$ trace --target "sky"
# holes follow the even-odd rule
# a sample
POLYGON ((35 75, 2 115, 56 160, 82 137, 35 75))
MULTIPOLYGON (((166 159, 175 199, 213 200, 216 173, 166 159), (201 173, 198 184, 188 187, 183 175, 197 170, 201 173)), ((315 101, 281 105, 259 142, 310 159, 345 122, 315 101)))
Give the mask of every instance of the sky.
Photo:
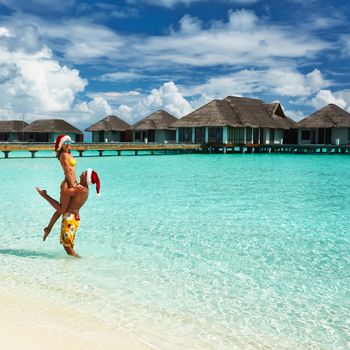
POLYGON ((280 101, 287 116, 297 121, 332 102, 350 112, 350 2, 346 0, 215 0, 126 0, 122 1, 34 0, 0 0, 0 120, 24 119, 28 122, 38 119, 61 118, 82 129, 111 114, 132 124, 161 108, 180 118, 214 99, 222 99, 229 95, 257 98, 269 103, 280 101))

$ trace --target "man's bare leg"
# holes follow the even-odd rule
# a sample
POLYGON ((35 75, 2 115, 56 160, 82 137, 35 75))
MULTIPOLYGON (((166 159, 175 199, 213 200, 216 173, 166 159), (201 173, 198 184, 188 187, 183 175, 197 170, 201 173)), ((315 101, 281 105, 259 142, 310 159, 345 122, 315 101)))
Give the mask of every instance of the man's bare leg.
POLYGON ((74 248, 70 247, 63 246, 68 255, 74 256, 74 257, 78 258, 82 257, 76 253, 73 249, 74 248))

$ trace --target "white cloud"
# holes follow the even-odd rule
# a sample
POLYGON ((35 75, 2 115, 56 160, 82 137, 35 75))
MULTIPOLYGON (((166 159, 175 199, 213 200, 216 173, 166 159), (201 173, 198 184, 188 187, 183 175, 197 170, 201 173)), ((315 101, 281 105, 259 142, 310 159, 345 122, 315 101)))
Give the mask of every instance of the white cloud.
POLYGON ((104 98, 100 97, 95 97, 97 98, 93 98, 90 102, 83 102, 79 104, 76 105, 76 110, 79 110, 83 112, 88 112, 90 113, 103 115, 112 113, 112 109, 108 103, 104 98))
POLYGON ((123 104, 134 104, 144 97, 143 96, 139 91, 137 91, 131 90, 133 91, 122 92, 118 92, 112 91, 108 92, 104 92, 88 93, 87 95, 90 99, 101 98, 102 98, 108 102, 110 106, 114 109, 120 105, 123 104))
POLYGON ((186 65, 200 67, 220 65, 233 66, 247 64, 254 66, 274 66, 282 60, 300 58, 305 59, 313 57, 323 50, 331 47, 331 43, 317 38, 305 30, 302 31, 287 25, 274 25, 258 17, 253 11, 244 10, 230 11, 226 20, 204 23, 195 18, 185 14, 178 24, 178 28, 172 28, 167 34, 157 35, 128 35, 113 31, 102 25, 94 23, 92 18, 88 19, 72 19, 53 22, 22 14, 13 15, 7 23, 8 27, 15 22, 18 26, 25 22, 35 23, 42 37, 49 41, 54 49, 63 53, 64 57, 74 63, 91 63, 107 61, 112 62, 122 62, 125 67, 153 67, 157 68, 176 67, 180 65, 186 65))
POLYGON ((234 73, 209 79, 206 83, 186 88, 181 88, 186 96, 202 95, 207 99, 222 98, 228 95, 257 94, 262 93, 281 96, 298 97, 309 96, 319 91, 319 89, 329 86, 331 83, 324 78, 319 70, 315 70, 305 75, 293 69, 285 69, 275 68, 277 69, 257 70, 244 70, 234 73))
POLYGON ((306 116, 303 112, 299 111, 289 110, 284 110, 285 115, 294 120, 295 121, 299 121, 305 118, 306 116))
POLYGON ((116 115, 127 122, 131 124, 144 117, 154 112, 159 109, 163 109, 177 117, 181 117, 193 110, 191 105, 182 95, 176 86, 173 82, 166 82, 158 89, 153 89, 148 96, 144 96, 137 92, 133 91, 121 93, 116 92, 110 93, 90 94, 91 102, 82 102, 76 105, 74 110, 75 116, 73 120, 88 122, 101 119, 110 114, 116 115), (127 100, 130 96, 134 96, 135 98, 127 100))
POLYGON ((319 109, 325 106, 330 103, 335 104, 341 108, 345 109, 348 105, 348 104, 344 99, 343 97, 337 97, 329 90, 320 90, 312 101, 313 106, 317 109, 319 109))
POLYGON ((188 15, 184 15, 179 21, 180 29, 181 34, 186 35, 191 35, 198 34, 201 30, 201 26, 202 26, 201 22, 198 18, 192 17, 188 15))
POLYGON ((0 27, 0 37, 10 37, 10 32, 7 28, 3 27, 0 27))
POLYGON ((130 124, 132 124, 135 122, 133 114, 133 108, 127 105, 124 105, 124 104, 119 107, 116 114, 122 119, 130 124))
POLYGON ((61 12, 65 11, 73 6, 76 0, 67 0, 59 2, 48 0, 0 0, 0 4, 4 4, 8 8, 18 11, 29 10, 35 11, 39 8, 42 10, 61 12))
POLYGON ((102 97, 108 100, 117 100, 121 98, 123 98, 127 96, 140 96, 141 93, 137 91, 129 91, 125 92, 102 92, 89 94, 87 95, 91 98, 102 97))
POLYGON ((350 54, 350 35, 343 35, 340 40, 340 45, 342 52, 345 56, 349 56, 350 54))
POLYGON ((23 37, 24 29, 17 31, 6 31, 3 26, 2 32, 6 34, 6 38, 0 41, 0 105, 2 110, 1 115, 13 115, 17 114, 17 118, 23 111, 27 114, 44 114, 47 112, 57 112, 69 110, 72 106, 76 94, 84 90, 87 81, 81 78, 77 70, 60 65, 58 61, 54 59, 51 50, 41 44, 38 39, 37 32, 28 26, 25 36, 23 37))
MULTIPOLYGON (((139 2, 153 5, 163 7, 171 8, 175 6, 180 4, 185 5, 189 5, 196 2, 208 2, 208 0, 138 0, 138 1, 139 2)), ((257 2, 260 0, 216 0, 218 1, 235 4, 240 5, 249 5, 257 2)), ((136 0, 129 0, 128 2, 132 4, 133 4, 137 1, 136 0)))
POLYGON ((180 27, 178 31, 172 30, 169 35, 145 37, 140 40, 131 41, 130 46, 135 59, 142 56, 142 65, 171 64, 175 65, 182 64, 196 66, 211 66, 224 64, 230 66, 249 64, 255 66, 258 61, 260 66, 273 66, 282 59, 288 59, 312 57, 320 51, 331 45, 304 32, 300 34, 297 29, 286 26, 274 26, 259 19, 252 11, 245 10, 229 11, 229 22, 218 21, 205 28, 200 21, 187 15, 180 20, 180 27))
POLYGON ((133 72, 110 72, 112 73, 108 73, 104 74, 97 78, 97 80, 110 82, 123 81, 131 81, 146 78, 146 76, 142 74, 133 72))
POLYGON ((255 30, 257 25, 259 21, 257 16, 256 16, 254 12, 246 10, 240 10, 232 11, 233 10, 229 11, 229 24, 230 28, 231 28, 238 31, 245 32, 243 31, 255 30))
POLYGON ((173 115, 177 117, 181 117, 187 114, 193 110, 191 105, 183 96, 178 89, 174 82, 167 82, 162 85, 159 89, 153 89, 149 95, 138 101, 135 105, 131 106, 126 106, 124 105, 120 106, 117 112, 118 113, 128 116, 129 120, 135 121, 146 116, 147 115, 152 113, 159 109, 163 109, 173 115))

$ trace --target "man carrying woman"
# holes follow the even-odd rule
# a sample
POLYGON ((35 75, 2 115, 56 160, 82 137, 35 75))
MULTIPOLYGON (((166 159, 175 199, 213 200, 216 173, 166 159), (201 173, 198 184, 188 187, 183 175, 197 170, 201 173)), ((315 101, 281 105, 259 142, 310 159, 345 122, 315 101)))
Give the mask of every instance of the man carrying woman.
POLYGON ((50 203, 56 210, 51 219, 49 224, 44 230, 43 240, 45 241, 59 217, 63 215, 62 220, 60 241, 67 253, 67 254, 78 257, 73 248, 74 244, 75 234, 78 228, 80 220, 79 211, 86 201, 88 197, 88 185, 95 184, 98 196, 100 192, 100 181, 96 172, 90 169, 82 173, 80 177, 80 183, 77 182, 76 175, 76 161, 70 152, 71 138, 67 135, 60 135, 56 138, 55 149, 57 157, 61 164, 65 178, 61 184, 60 189, 60 203, 48 195, 46 191, 36 187, 37 192, 50 203))

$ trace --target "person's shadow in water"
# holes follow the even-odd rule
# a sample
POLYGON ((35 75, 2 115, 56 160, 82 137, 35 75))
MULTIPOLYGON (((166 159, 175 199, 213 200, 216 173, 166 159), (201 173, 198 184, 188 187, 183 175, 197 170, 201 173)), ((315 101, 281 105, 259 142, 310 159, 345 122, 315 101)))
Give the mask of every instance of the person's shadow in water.
POLYGON ((22 249, 0 249, 0 254, 7 255, 17 256, 18 257, 31 258, 36 259, 34 258, 39 258, 56 259, 60 257, 60 255, 53 253, 52 254, 39 251, 28 250, 22 249))

